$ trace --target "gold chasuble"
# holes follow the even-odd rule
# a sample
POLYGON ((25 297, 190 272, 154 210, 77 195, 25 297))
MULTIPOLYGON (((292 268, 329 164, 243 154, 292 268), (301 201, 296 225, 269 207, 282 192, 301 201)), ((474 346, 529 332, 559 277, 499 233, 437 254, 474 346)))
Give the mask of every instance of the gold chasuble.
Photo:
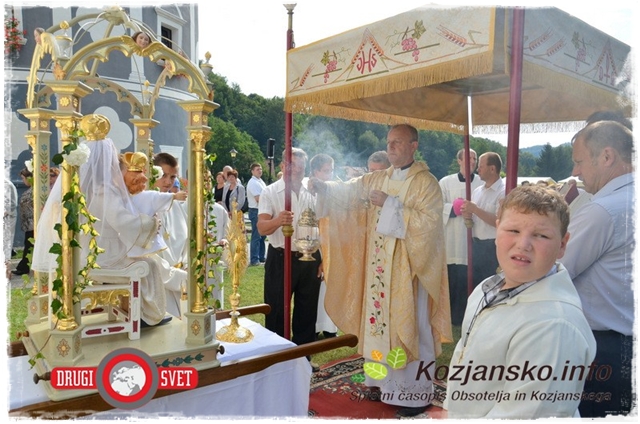
POLYGON ((437 181, 425 163, 414 162, 409 169, 406 179, 402 181, 390 180, 393 168, 371 173, 344 183, 328 182, 327 192, 319 197, 319 209, 330 218, 328 230, 321 233, 323 244, 328 242, 331 247, 324 264, 327 286, 325 307, 333 322, 345 333, 356 334, 359 338, 358 351, 367 359, 381 361, 391 349, 402 348, 407 354, 407 362, 419 360, 419 325, 416 315, 419 283, 429 295, 430 322, 437 356, 441 351, 441 342, 452 342, 448 284, 444 233, 441 215, 442 207, 442 195, 437 181), (403 206, 403 220, 406 230, 405 239, 382 235, 376 231, 381 209, 370 204, 368 198, 370 190, 380 190, 398 199, 403 206))

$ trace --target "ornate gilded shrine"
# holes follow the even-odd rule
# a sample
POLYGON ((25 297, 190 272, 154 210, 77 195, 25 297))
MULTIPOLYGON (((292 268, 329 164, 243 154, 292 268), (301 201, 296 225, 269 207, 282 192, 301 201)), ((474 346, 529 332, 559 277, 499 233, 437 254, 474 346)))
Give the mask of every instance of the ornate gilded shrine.
MULTIPOLYGON (((35 48, 29 74, 26 107, 17 111, 29 120, 29 130, 26 137, 33 154, 35 226, 49 192, 48 182, 51 132, 52 125, 59 129, 60 148, 69 143, 82 117, 93 112, 82 107, 82 98, 93 93, 110 94, 129 107, 134 136, 134 149, 152 157, 154 153, 153 130, 161 123, 154 119, 156 104, 168 79, 177 75, 186 78, 188 91, 193 99, 174 103, 177 110, 186 112, 188 124, 185 129, 184 145, 188 147, 188 170, 190 195, 188 199, 189 239, 195 241, 189 253, 189 264, 198 264, 198 251, 205 251, 207 246, 203 222, 205 214, 202 196, 194 195, 204 191, 204 146, 211 136, 207 117, 219 106, 213 102, 213 89, 203 72, 211 73, 210 64, 203 63, 202 70, 192 63, 182 52, 174 51, 163 44, 144 23, 131 19, 120 7, 112 7, 99 14, 80 16, 53 26, 43 32, 35 48), (108 62, 116 52, 127 58, 136 57, 165 65, 155 81, 139 81, 142 88, 137 96, 127 85, 97 74, 98 64, 108 62), (104 38, 84 44, 79 42, 86 27, 97 22, 107 23, 104 38), (126 34, 144 30, 153 41, 145 47, 138 46, 129 35, 111 36, 114 27, 121 27, 126 34), (78 28, 73 36, 68 35, 72 28, 78 28)), ((48 275, 35 274, 27 321, 29 337, 22 339, 31 357, 42 351, 44 358, 36 361, 37 371, 44 372, 56 364, 91 366, 105 350, 105 343, 118 347, 129 344, 129 339, 113 336, 101 337, 99 342, 79 336, 82 325, 82 317, 73 296, 78 277, 79 266, 70 233, 63 218, 61 234, 62 253, 61 265, 64 294, 61 298, 64 319, 58 320, 53 329, 50 320, 48 275)), ((199 273, 206 272, 195 266, 189 266, 188 293, 188 312, 185 320, 172 323, 165 331, 164 351, 144 341, 144 335, 136 346, 146 351, 157 361, 173 361, 185 355, 199 355, 202 362, 194 366, 204 369, 219 365, 216 355, 219 346, 214 337, 215 325, 213 312, 206 307, 197 275, 190 270, 197 268, 199 273)), ((65 161, 61 164, 62 194, 67 193, 77 171, 65 161)), ((50 397, 55 400, 70 395, 57 393, 49 387, 50 397)))

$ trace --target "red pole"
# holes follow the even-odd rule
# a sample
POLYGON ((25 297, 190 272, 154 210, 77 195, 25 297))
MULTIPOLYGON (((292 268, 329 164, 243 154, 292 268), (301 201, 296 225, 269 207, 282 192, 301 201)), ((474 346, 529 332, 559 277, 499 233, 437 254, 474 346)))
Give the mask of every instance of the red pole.
MULTIPOLYGON (((465 182, 465 199, 471 201, 471 181, 470 177, 471 172, 470 167, 470 132, 472 111, 471 110, 471 98, 467 97, 467 124, 465 125, 464 136, 464 154, 465 166, 464 170, 465 182)), ((465 219, 465 225, 467 229, 467 255, 468 259, 467 270, 467 279, 468 295, 470 295, 473 290, 473 270, 472 263, 473 259, 472 250, 472 230, 473 220, 469 220, 465 219)))
POLYGON ((511 50, 511 61, 508 130, 507 163, 507 170, 506 193, 517 186, 519 146, 520 119, 521 117, 521 102, 522 78, 524 25, 525 11, 523 7, 514 7, 513 12, 511 50))
MULTIPOLYGON (((291 339, 290 333, 291 323, 290 325, 291 315, 290 309, 291 301, 291 234, 286 232, 283 227, 283 233, 285 234, 284 277, 284 336, 287 340, 291 339)), ((291 156, 292 142, 292 114, 285 111, 285 151, 284 160, 285 168, 283 177, 285 184, 285 210, 291 211, 291 164, 292 160, 291 156)), ((284 4, 288 14, 287 47, 287 51, 294 47, 292 23, 293 10, 296 4, 284 4)))

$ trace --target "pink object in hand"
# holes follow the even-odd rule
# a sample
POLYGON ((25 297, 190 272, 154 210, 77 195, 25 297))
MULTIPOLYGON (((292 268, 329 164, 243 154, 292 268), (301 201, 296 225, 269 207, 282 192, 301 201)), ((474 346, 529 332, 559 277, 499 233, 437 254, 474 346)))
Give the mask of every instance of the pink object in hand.
POLYGON ((454 213, 458 216, 460 216, 462 213, 461 208, 464 202, 464 199, 460 198, 458 198, 453 201, 453 207, 454 213))

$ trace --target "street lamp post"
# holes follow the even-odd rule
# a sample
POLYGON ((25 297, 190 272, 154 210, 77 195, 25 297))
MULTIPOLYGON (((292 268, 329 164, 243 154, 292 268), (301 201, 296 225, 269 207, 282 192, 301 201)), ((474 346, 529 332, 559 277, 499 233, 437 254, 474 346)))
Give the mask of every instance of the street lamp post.
POLYGON ((232 163, 232 168, 236 169, 235 168, 235 159, 237 155, 238 152, 233 148, 229 151, 231 157, 232 163))

